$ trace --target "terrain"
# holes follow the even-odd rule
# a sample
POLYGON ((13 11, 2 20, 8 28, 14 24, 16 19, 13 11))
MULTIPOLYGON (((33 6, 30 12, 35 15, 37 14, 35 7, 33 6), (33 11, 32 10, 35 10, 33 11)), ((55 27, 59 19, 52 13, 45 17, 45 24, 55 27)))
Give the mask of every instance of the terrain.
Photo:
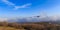
POLYGON ((0 30, 60 30, 60 24, 55 24, 48 22, 31 22, 19 23, 15 22, 11 23, 5 22, 0 22, 0 30))

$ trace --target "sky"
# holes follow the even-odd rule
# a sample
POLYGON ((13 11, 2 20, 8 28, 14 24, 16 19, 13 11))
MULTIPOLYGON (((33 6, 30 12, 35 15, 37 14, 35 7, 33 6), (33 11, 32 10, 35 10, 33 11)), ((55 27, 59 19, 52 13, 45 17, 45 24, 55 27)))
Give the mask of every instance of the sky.
POLYGON ((60 0, 0 0, 0 18, 3 18, 8 17, 8 18, 12 17, 10 18, 15 17, 24 17, 37 16, 43 14, 48 16, 55 15, 60 15, 60 0))

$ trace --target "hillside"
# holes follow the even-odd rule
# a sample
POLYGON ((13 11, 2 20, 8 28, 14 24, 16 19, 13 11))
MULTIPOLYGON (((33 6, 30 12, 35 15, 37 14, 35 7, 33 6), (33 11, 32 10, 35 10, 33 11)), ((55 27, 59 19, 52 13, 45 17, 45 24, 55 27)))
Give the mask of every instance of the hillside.
POLYGON ((0 22, 0 30, 60 30, 60 24, 54 24, 47 22, 34 22, 22 23, 24 24, 14 22, 14 23, 2 22, 0 22))
MULTIPOLYGON (((17 29, 12 27, 8 27, 0 26, 0 30, 19 30, 21 29, 17 29)), ((23 30, 22 28, 21 30, 23 30)))

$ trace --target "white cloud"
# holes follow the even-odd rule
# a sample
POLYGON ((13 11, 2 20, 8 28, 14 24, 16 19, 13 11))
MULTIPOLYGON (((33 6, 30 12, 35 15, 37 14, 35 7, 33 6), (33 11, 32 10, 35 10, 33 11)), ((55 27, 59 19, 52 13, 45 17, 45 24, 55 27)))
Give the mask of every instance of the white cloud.
POLYGON ((23 18, 19 18, 21 17, 17 18, 0 18, 0 22, 7 21, 12 22, 16 22, 21 21, 19 22, 23 21, 32 22, 37 21, 35 22, 42 21, 55 21, 60 20, 60 16, 56 15, 52 16, 50 16, 46 17, 48 16, 42 17, 40 15, 40 18, 32 16, 34 17, 30 18, 31 17, 23 18), (23 20, 24 19, 26 20, 23 20))
POLYGON ((20 8, 29 8, 29 6, 33 5, 30 3, 25 4, 21 6, 15 6, 17 5, 7 0, 3 0, 1 1, 10 6, 12 6, 14 7, 14 10, 16 10, 20 8))
POLYGON ((15 4, 11 2, 10 2, 7 0, 1 0, 6 4, 11 6, 15 6, 15 4))
POLYGON ((14 6, 15 8, 15 10, 21 8, 30 8, 28 7, 32 5, 29 3, 27 4, 25 4, 21 6, 14 6))
POLYGON ((7 18, 0 18, 0 22, 7 21, 9 19, 7 18))

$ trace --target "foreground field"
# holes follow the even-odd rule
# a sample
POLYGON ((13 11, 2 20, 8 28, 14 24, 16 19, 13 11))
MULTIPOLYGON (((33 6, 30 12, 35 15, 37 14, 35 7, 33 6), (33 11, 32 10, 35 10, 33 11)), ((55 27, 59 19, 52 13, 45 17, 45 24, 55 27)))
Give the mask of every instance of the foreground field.
POLYGON ((0 26, 0 30, 25 30, 23 29, 17 29, 12 27, 8 27, 0 26))
POLYGON ((4 22, 0 22, 0 30, 60 30, 60 24, 54 24, 46 22, 40 22, 36 23, 38 22, 34 23, 36 22, 28 23, 21 23, 23 24, 19 23, 14 23, 16 22, 12 23, 4 22))

